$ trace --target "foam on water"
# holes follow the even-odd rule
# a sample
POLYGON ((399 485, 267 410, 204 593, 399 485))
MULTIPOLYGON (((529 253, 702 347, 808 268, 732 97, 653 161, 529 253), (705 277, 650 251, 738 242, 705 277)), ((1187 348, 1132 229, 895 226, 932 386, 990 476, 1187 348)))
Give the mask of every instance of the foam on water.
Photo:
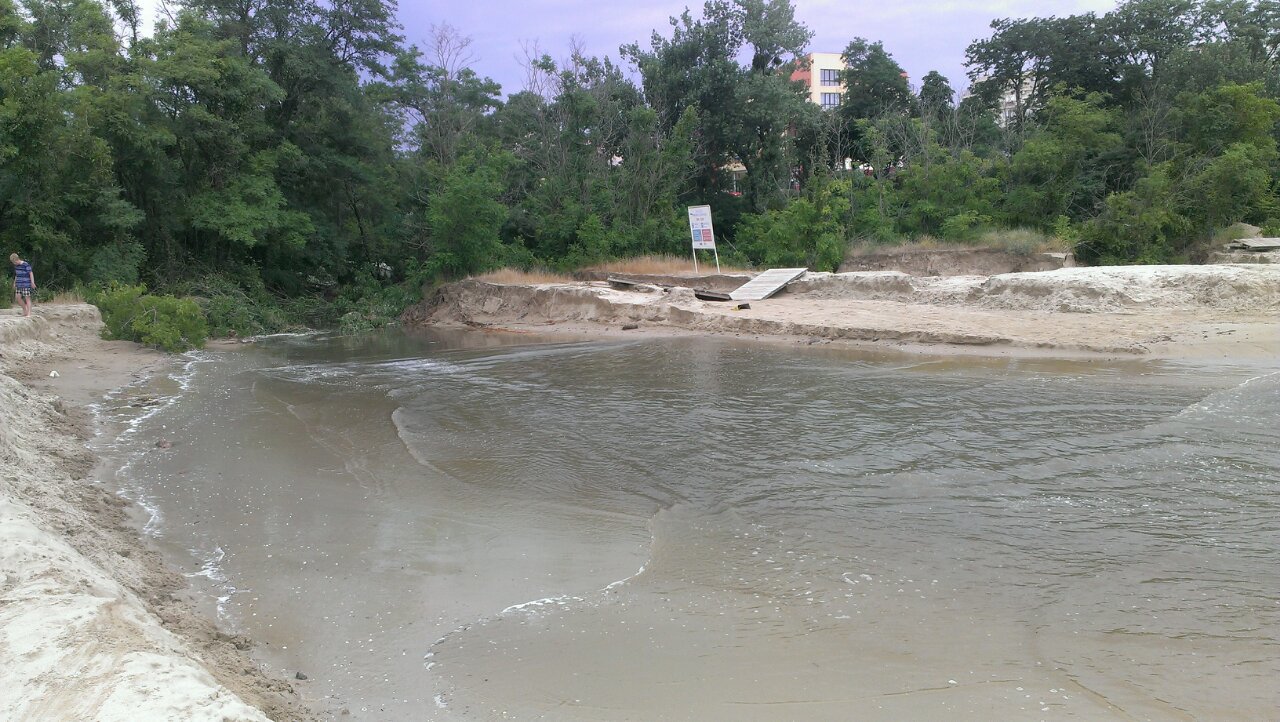
POLYGON ((203 578, 212 586, 218 590, 216 598, 216 612, 219 622, 228 622, 227 611, 227 606, 233 595, 241 592, 230 581, 222 564, 227 555, 222 547, 214 545, 211 550, 196 548, 189 549, 189 553, 196 559, 200 561, 200 567, 198 571, 185 573, 184 576, 189 579, 203 578))
POLYGON ((199 351, 182 353, 183 363, 159 381, 152 379, 141 380, 109 392, 102 401, 90 405, 95 435, 90 447, 109 461, 104 467, 109 474, 118 494, 134 503, 147 514, 141 531, 148 537, 157 538, 163 535, 164 512, 147 486, 134 473, 137 462, 152 449, 151 445, 137 442, 135 438, 148 423, 170 410, 191 387, 198 373, 200 364, 209 362, 215 357, 199 351))

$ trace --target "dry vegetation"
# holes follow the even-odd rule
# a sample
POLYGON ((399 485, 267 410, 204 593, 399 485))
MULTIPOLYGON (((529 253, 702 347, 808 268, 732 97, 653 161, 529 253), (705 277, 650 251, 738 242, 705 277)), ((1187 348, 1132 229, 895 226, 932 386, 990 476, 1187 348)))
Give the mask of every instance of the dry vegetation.
POLYGON ((504 268, 471 277, 476 280, 499 285, 528 285, 567 283, 574 282, 573 278, 567 275, 543 270, 532 270, 528 271, 510 268, 504 268))
POLYGON ((887 253, 906 253, 939 250, 950 250, 959 251, 977 249, 976 245, 956 243, 942 241, 932 236, 925 235, 910 241, 904 240, 899 243, 878 243, 870 241, 858 241, 850 245, 846 254, 846 258, 852 258, 887 253))
MULTIPOLYGON (((650 255, 614 261, 586 267, 583 271, 604 272, 614 274, 684 276, 695 276, 691 258, 668 255, 650 255)), ((526 285, 572 283, 576 280, 572 275, 544 269, 523 270, 515 268, 503 268, 470 277, 476 280, 499 285, 526 285)), ((708 263, 702 263, 700 258, 698 276, 716 272, 713 259, 708 263)), ((749 270, 722 264, 721 271, 725 273, 753 273, 749 270)))
POLYGON ((86 302, 84 295, 80 292, 75 290, 69 291, 61 291, 57 293, 51 298, 43 303, 52 304, 82 304, 86 302))
MULTIPOLYGON (((665 255, 650 255, 609 262, 584 268, 585 271, 600 271, 625 274, 663 275, 694 275, 694 270, 692 257, 665 255)), ((699 258, 698 274, 714 273, 715 260, 699 258)), ((722 262, 721 273, 751 273, 749 269, 730 267, 722 262)))
POLYGON ((845 258, 852 258, 885 253, 906 253, 943 250, 950 251, 965 251, 994 250, 1017 255, 1051 252, 1067 252, 1072 250, 1072 243, 1068 240, 1049 235, 1032 229, 1017 228, 1004 230, 989 231, 982 234, 973 242, 965 243, 945 241, 929 235, 923 235, 911 240, 896 244, 880 244, 863 241, 850 246, 845 258))

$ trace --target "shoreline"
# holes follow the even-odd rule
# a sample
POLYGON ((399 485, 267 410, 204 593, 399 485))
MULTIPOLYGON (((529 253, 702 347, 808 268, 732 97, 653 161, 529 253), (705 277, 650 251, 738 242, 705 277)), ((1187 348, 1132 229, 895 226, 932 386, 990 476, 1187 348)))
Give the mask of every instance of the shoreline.
POLYGON ((701 278, 686 278, 687 287, 638 286, 623 290, 604 282, 504 284, 471 279, 447 285, 401 316, 407 326, 465 327, 519 333, 561 333, 616 338, 654 336, 709 335, 794 344, 817 344, 928 355, 1101 360, 1190 360, 1213 363, 1255 363, 1275 358, 1280 347, 1280 267, 1243 266, 1078 268, 983 277, 925 278, 890 272, 807 274, 776 296, 739 309, 732 303, 698 300, 692 290, 701 278))
POLYGON ((0 447, 7 469, 0 481, 0 717, 17 719, 41 717, 111 719, 316 720, 289 682, 269 676, 249 655, 250 639, 224 633, 190 599, 188 581, 170 566, 142 531, 140 510, 103 483, 104 461, 87 446, 95 436, 94 405, 112 402, 107 394, 167 371, 173 358, 128 342, 100 340, 101 319, 95 307, 78 304, 38 306, 30 318, 0 314, 0 447))

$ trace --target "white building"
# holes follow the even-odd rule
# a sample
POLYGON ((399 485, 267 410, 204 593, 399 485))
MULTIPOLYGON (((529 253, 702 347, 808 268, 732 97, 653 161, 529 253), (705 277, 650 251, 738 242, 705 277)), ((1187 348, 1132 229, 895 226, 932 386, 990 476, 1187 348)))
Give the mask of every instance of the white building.
POLYGON ((806 56, 808 68, 795 70, 790 78, 794 81, 804 82, 809 91, 808 96, 809 100, 825 109, 833 109, 839 105, 846 90, 842 76, 846 66, 840 53, 811 53, 806 56))

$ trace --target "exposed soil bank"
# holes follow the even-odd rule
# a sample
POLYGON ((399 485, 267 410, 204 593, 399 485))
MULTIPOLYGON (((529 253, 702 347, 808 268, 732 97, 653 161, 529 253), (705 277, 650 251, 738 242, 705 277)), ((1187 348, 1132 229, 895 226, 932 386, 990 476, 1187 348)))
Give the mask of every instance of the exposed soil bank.
POLYGON ((163 366, 165 358, 129 343, 101 341, 98 310, 89 305, 39 306, 31 318, 0 314, 0 719, 219 720, 310 719, 287 683, 267 678, 247 656, 248 641, 222 634, 184 599, 185 579, 167 569, 130 520, 128 503, 94 482, 95 457, 86 449, 90 416, 84 407, 114 389, 163 366))
MULTIPOLYGON (((1013 353, 1135 355, 1208 358, 1267 358, 1280 350, 1280 267, 1218 265, 1073 268, 1047 272, 923 279, 896 272, 807 274, 775 298, 751 303, 750 309, 734 310, 731 304, 698 301, 688 288, 617 291, 600 282, 530 285, 498 285, 472 280, 448 285, 404 315, 406 323, 480 326, 516 330, 543 329, 590 331, 627 326, 790 339, 807 341, 876 342, 904 347, 925 347, 931 352, 962 351, 999 355, 1013 353)), ((688 279, 689 286, 699 286, 699 279, 688 279)))

